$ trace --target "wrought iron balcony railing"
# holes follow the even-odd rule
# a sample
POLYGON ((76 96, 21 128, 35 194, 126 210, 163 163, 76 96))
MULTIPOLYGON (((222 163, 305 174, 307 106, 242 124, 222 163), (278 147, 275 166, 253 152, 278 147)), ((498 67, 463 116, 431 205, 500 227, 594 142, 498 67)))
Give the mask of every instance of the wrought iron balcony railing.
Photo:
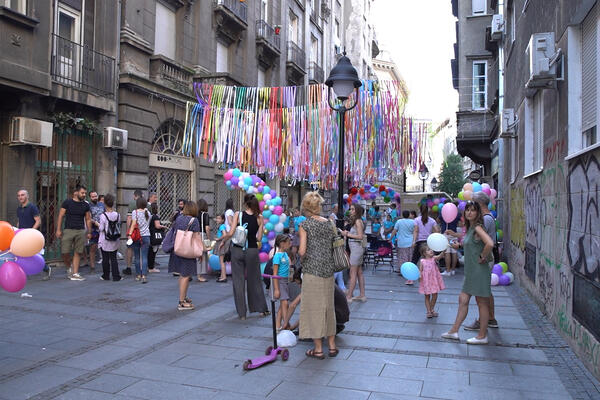
POLYGON ((52 48, 51 75, 53 80, 64 85, 76 88, 105 97, 114 97, 115 91, 115 59, 94 50, 88 47, 72 41, 53 33, 52 36, 52 48))
POLYGON ((280 35, 275 33, 275 29, 264 20, 257 20, 256 23, 256 32, 257 38, 265 40, 269 44, 276 49, 280 49, 280 35))
POLYGON ((288 41, 287 61, 293 63, 297 66, 303 70, 305 69, 306 61, 305 51, 292 41, 288 41))
POLYGON ((311 61, 309 69, 309 80, 312 81, 320 83, 324 82, 324 72, 322 68, 316 63, 311 61))
POLYGON ((226 8, 239 18, 244 22, 247 23, 247 7, 246 3, 239 0, 215 0, 215 4, 220 5, 226 8))

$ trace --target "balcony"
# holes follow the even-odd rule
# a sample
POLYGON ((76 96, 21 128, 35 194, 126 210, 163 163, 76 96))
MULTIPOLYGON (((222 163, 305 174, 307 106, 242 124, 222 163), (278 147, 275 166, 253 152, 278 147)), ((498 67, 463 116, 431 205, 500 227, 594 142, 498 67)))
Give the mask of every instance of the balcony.
POLYGON ((214 0, 214 23, 217 33, 221 39, 225 41, 228 45, 239 40, 243 31, 247 30, 247 19, 248 9, 246 3, 239 0, 214 0))
POLYGON ((273 66, 276 62, 280 55, 280 35, 275 33, 275 29, 264 20, 258 20, 256 23, 256 35, 257 57, 259 62, 263 68, 267 69, 273 66))
POLYGON ((64 86, 73 88, 99 96, 112 99, 115 94, 115 59, 93 50, 88 47, 71 41, 52 33, 52 49, 51 72, 52 80, 57 83, 64 86))
POLYGON ((462 156, 470 157, 475 163, 484 165, 489 167, 492 159, 491 145, 498 130, 497 121, 497 116, 489 111, 485 110, 483 111, 463 111, 457 112, 457 136, 456 140, 458 153, 462 156))
POLYGON ((311 61, 309 69, 309 82, 312 83, 323 83, 324 81, 324 72, 322 68, 316 63, 311 61))
POLYGON ((286 64, 287 72, 287 77, 289 81, 295 84, 302 84, 304 76, 306 73, 305 67, 306 63, 306 58, 304 50, 295 43, 291 41, 288 41, 287 46, 287 60, 286 64))
POLYGON ((194 71, 183 66, 161 55, 155 55, 150 58, 150 79, 157 83, 186 95, 193 95, 193 79, 194 71))

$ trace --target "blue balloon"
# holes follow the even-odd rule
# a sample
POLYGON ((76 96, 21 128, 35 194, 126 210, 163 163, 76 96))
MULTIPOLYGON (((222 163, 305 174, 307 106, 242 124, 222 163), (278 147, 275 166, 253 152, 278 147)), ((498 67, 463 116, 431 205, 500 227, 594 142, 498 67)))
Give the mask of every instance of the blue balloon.
POLYGON ((265 229, 268 231, 272 231, 274 229, 274 225, 270 222, 269 222, 265 224, 265 229))
POLYGON ((232 172, 233 176, 238 177, 241 175, 241 171, 237 168, 234 168, 232 172))
POLYGON ((264 245, 264 243, 268 243, 268 239, 269 240, 267 236, 265 235, 264 234, 261 241, 264 245))
POLYGON ((261 248, 260 252, 262 252, 266 253, 270 252, 271 248, 271 246, 267 243, 269 242, 265 243, 264 243, 261 248))
POLYGON ((481 184, 477 182, 473 182, 472 184, 473 190, 474 193, 482 190, 482 188, 481 184))
POLYGON ((374 186, 372 187, 368 190, 372 193, 377 193, 377 188, 375 188, 374 186))
POLYGON ((226 186, 231 187, 232 184, 230 180, 227 180, 226 182, 226 186))
POLYGON ((279 223, 279 216, 274 214, 269 217, 269 222, 275 225, 278 223, 279 223))
POLYGON ((264 210, 263 213, 263 218, 268 219, 271 217, 272 213, 272 211, 268 210, 264 210))
POLYGON ((414 263, 410 262, 406 262, 402 264, 401 269, 401 273, 404 278, 408 280, 414 280, 412 281, 419 279, 420 275, 419 269, 418 268, 414 263))
POLYGON ((270 194, 270 189, 271 191, 270 187, 265 185, 263 188, 263 193, 266 194, 270 194))
POLYGON ((492 212, 491 210, 491 214, 492 214, 494 218, 497 218, 497 211, 493 210, 492 212))
POLYGON ((253 184, 252 178, 249 176, 244 179, 244 181, 245 185, 250 186, 253 184))
POLYGON ((221 268, 220 263, 219 256, 212 254, 209 258, 209 265, 212 270, 216 271, 220 271, 221 268))

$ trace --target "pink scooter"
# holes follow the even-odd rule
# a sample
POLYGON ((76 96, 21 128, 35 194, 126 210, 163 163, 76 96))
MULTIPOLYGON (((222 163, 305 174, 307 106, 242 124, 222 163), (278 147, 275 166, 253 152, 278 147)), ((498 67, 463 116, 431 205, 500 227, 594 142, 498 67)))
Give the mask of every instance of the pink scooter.
POLYGON ((289 351, 286 349, 278 347, 277 343, 276 322, 276 316, 273 279, 285 279, 281 277, 273 275, 263 274, 262 276, 271 280, 270 290, 272 323, 273 339, 273 346, 269 346, 265 351, 265 355, 251 360, 249 359, 243 362, 243 370, 250 370, 258 368, 266 364, 274 362, 277 358, 278 354, 281 354, 282 361, 287 361, 289 357, 289 351))

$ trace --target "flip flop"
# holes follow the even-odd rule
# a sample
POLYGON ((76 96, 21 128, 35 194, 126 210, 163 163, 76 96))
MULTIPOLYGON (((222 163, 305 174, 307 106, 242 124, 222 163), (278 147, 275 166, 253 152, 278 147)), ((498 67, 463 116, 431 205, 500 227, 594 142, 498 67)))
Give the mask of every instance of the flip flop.
POLYGON ((305 355, 308 357, 315 358, 321 360, 323 360, 325 357, 323 352, 315 352, 315 350, 314 348, 306 351, 305 355))
POLYGON ((328 354, 328 356, 332 358, 336 357, 339 353, 339 349, 335 348, 333 349, 329 349, 328 354))

